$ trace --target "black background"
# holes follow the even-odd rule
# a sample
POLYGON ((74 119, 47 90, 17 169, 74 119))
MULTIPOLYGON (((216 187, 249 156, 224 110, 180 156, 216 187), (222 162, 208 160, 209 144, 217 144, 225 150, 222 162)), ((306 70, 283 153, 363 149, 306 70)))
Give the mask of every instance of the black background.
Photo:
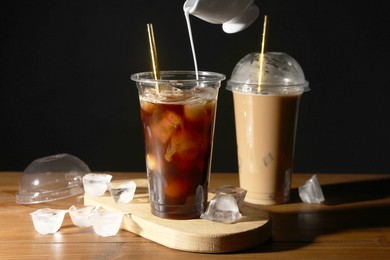
MULTIPOLYGON (((34 159, 48 155, 65 152, 75 155, 87 163, 93 171, 145 171, 143 135, 140 122, 136 85, 128 79, 132 73, 151 70, 146 23, 153 22, 161 70, 176 69, 194 69, 185 20, 182 8, 184 1, 121 0, 115 1, 87 0, 34 0, 24 1, 16 0, 0 2, 0 170, 22 170, 34 159)), ((268 50, 286 52, 299 61, 310 84, 311 91, 304 94, 301 105, 296 139, 295 172, 333 173, 348 172, 390 172, 390 142, 388 121, 389 77, 389 13, 385 5, 376 1, 362 1, 256 0, 260 10, 260 18, 245 31, 235 34, 224 34, 220 25, 213 25, 191 16, 199 69, 225 73, 228 79, 234 66, 245 54, 259 50, 264 14, 269 16, 268 50)), ((237 172, 237 164, 232 94, 225 89, 226 80, 220 90, 215 138, 213 164, 213 172, 237 172)))

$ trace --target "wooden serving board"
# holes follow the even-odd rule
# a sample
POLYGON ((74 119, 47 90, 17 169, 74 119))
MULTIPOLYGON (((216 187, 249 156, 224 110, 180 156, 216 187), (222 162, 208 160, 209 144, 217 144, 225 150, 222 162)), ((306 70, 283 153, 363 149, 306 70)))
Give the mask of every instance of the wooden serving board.
POLYGON ((260 209, 252 207, 246 204, 241 207, 240 211, 243 216, 237 223, 231 224, 218 223, 203 219, 179 220, 172 220, 160 218, 151 214, 148 197, 147 186, 142 187, 142 185, 147 185, 146 180, 140 178, 137 182, 137 190, 134 199, 128 204, 117 204, 108 192, 104 196, 98 197, 91 197, 86 194, 84 196, 84 205, 97 205, 110 210, 116 210, 121 211, 124 215, 121 228, 160 244, 171 248, 185 251, 203 253, 217 253, 238 251, 254 247, 263 243, 269 239, 271 235, 271 222, 268 213, 260 209))

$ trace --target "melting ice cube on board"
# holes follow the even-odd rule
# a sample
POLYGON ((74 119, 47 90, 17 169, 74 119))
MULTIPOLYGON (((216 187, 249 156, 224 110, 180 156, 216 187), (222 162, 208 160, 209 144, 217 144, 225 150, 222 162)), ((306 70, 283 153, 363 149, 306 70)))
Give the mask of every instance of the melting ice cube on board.
POLYGON ((210 191, 216 194, 227 194, 233 196, 236 200, 239 208, 243 205, 247 190, 241 188, 230 185, 225 185, 221 186, 210 191))
POLYGON ((128 202, 132 201, 135 193, 136 187, 136 183, 133 181, 117 181, 109 183, 109 188, 110 192, 116 203, 123 204, 130 203, 128 202))
POLYGON ((228 194, 223 194, 218 193, 214 197, 210 202, 206 212, 201 215, 201 218, 206 219, 217 222, 225 223, 229 224, 235 222, 242 217, 241 213, 239 212, 239 208, 236 199, 232 196, 228 194))

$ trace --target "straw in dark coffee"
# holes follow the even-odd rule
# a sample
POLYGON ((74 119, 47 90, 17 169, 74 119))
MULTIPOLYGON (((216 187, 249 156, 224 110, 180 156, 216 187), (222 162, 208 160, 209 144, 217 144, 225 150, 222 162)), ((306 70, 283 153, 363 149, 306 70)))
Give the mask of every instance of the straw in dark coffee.
MULTIPOLYGON (((158 80, 160 77, 158 62, 156 45, 154 35, 153 26, 150 22, 149 24, 148 22, 147 27, 149 39, 149 42, 151 55, 153 70, 153 72, 155 80, 158 80)), ((157 91, 159 91, 159 87, 157 83, 156 86, 157 91)))

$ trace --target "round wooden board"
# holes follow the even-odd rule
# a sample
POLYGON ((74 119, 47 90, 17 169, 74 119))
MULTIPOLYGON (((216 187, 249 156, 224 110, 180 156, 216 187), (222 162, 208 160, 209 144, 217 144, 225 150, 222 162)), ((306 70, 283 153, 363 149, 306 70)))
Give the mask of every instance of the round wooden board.
POLYGON ((98 205, 107 209, 120 211, 125 214, 122 223, 122 228, 133 233, 170 248, 186 251, 202 253, 215 253, 230 252, 242 250, 257 246, 268 240, 271 236, 271 221, 268 213, 263 210, 245 204, 241 207, 240 211, 243 216, 239 221, 233 224, 225 224, 202 219, 180 220, 170 220, 157 217, 151 214, 147 193, 141 194, 138 192, 132 202, 128 204, 117 204, 109 194, 99 197, 91 197, 84 194, 84 205, 98 205))

